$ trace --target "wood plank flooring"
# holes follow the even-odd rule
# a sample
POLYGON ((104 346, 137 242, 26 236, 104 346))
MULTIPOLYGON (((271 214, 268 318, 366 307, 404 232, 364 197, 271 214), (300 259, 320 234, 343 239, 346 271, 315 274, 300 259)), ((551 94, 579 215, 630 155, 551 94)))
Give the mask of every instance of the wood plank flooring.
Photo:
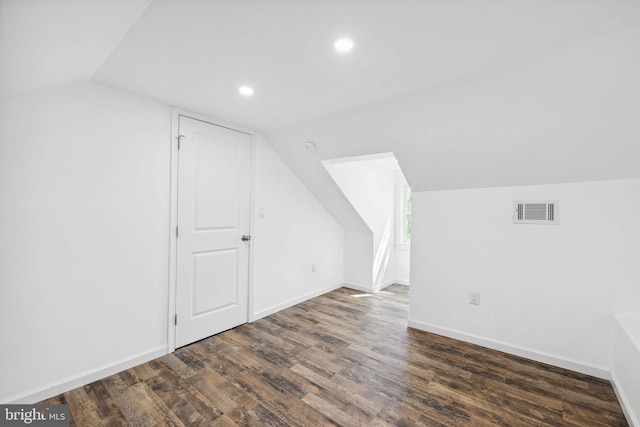
POLYGON ((265 318, 182 348, 171 354, 47 400, 42 403, 69 403, 72 425, 83 426, 316 426, 327 425, 362 426, 627 426, 609 382, 443 337, 407 328, 408 287, 393 285, 373 296, 343 288, 300 304, 265 318))

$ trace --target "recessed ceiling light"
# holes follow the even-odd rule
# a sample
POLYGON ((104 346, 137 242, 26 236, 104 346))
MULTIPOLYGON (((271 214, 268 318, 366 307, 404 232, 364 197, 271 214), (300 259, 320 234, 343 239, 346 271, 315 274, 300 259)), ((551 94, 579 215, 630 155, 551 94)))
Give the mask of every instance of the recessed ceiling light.
POLYGON ((354 45, 354 41, 352 39, 348 38, 339 38, 341 39, 337 39, 334 43, 334 48, 339 52, 347 52, 353 49, 354 45))
POLYGON ((247 86, 240 86, 238 90, 239 93, 245 96, 251 96, 254 94, 254 90, 251 87, 247 86))

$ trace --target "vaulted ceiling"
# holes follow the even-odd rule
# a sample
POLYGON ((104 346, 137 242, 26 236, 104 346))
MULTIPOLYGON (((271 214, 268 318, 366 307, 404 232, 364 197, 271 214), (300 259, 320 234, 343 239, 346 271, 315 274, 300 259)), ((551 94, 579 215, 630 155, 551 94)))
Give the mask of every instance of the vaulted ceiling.
POLYGON ((0 0, 0 89, 3 96, 14 96, 64 84, 91 81, 260 131, 329 210, 338 199, 320 160, 393 151, 414 191, 640 177, 640 135, 640 1, 634 0, 348 0, 338 1, 308 0, 0 0), (353 37, 356 47, 348 54, 336 54, 331 43, 340 36, 353 37), (246 83, 256 90, 252 98, 240 97, 237 88, 246 83), (314 140, 319 149, 313 154, 304 149, 305 140, 314 140))

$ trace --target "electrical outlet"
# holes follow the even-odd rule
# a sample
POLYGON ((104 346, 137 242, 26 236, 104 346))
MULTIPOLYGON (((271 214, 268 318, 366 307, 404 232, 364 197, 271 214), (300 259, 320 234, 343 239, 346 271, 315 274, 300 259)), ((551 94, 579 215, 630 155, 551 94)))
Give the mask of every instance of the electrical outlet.
POLYGON ((311 269, 312 272, 316 272, 317 270, 316 263, 314 262, 313 264, 312 262, 311 269))
POLYGON ((480 303, 480 292, 472 291, 470 291, 469 294, 469 304, 475 305, 479 305, 480 303))

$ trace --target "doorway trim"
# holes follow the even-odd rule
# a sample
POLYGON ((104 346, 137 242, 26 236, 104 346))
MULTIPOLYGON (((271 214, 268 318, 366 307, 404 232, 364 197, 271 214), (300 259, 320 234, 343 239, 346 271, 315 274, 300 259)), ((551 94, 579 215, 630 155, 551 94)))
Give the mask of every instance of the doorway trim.
MULTIPOLYGON (((177 276, 177 238, 176 234, 178 205, 178 150, 179 118, 182 116, 223 127, 246 134, 251 137, 250 146, 251 159, 250 172, 250 212, 249 233, 253 234, 255 227, 255 208, 254 204, 255 180, 255 148, 256 132, 252 130, 203 115, 175 107, 171 107, 170 163, 170 195, 168 275, 167 332, 167 353, 175 352, 176 344, 175 340, 176 328, 175 322, 176 308, 177 276)), ((254 305, 253 292, 253 269, 254 248, 251 244, 249 248, 248 297, 248 317, 246 321, 250 322, 254 320, 253 309, 254 305)))

